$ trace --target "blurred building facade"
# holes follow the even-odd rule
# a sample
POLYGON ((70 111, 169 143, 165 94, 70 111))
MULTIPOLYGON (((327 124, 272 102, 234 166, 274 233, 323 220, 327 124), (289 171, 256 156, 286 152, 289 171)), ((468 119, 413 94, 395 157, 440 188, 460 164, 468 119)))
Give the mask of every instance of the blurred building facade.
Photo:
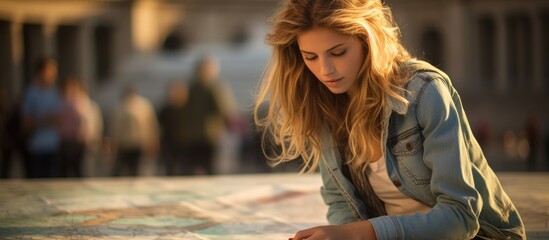
MULTIPOLYGON (((270 53, 263 41, 268 19, 279 4, 279 0, 90 0, 84 1, 62 0, 43 1, 37 0, 0 0, 0 85, 6 102, 13 102, 32 79, 32 68, 36 59, 43 55, 53 55, 59 59, 59 76, 74 74, 86 80, 91 94, 107 112, 116 100, 120 88, 128 82, 133 82, 142 94, 156 105, 163 96, 165 87, 171 80, 191 76, 194 59, 205 52, 216 52, 221 64, 221 76, 234 91, 240 106, 244 108, 252 104, 254 91, 270 53)), ((497 139, 508 129, 520 129, 528 118, 535 115, 545 122, 549 120, 549 10, 549 0, 420 0, 406 1, 386 0, 400 26, 404 43, 416 57, 428 60, 448 73, 461 94, 472 125, 486 121, 497 139)))
MULTIPOLYGON (((241 45, 249 44, 253 39, 262 43, 262 36, 256 32, 264 30, 266 20, 277 4, 277 0, 252 0, 230 1, 206 0, 105 0, 76 1, 66 0, 43 1, 37 0, 0 0, 0 76, 2 91, 6 92, 5 100, 10 101, 18 96, 31 81, 33 64, 40 57, 45 55, 57 57, 59 64, 59 76, 76 75, 86 80, 92 94, 99 98, 104 97, 102 91, 119 85, 116 81, 125 81, 132 73, 143 67, 151 68, 149 73, 154 75, 156 70, 175 71, 169 66, 156 69, 150 64, 134 66, 152 60, 163 60, 150 56, 160 52, 172 52, 171 60, 178 59, 192 66, 192 60, 181 59, 178 55, 188 55, 204 53, 210 48, 228 47, 237 48, 241 45)), ((176 71, 165 78, 181 78, 176 71)), ((190 72, 191 66, 177 66, 190 72)), ((268 57, 263 50, 264 63, 268 57)), ((238 59, 231 60, 238 63, 238 59)))
POLYGON ((131 52, 131 33, 128 27, 130 23, 131 9, 127 2, 107 1, 11 1, 1 0, 0 5, 0 46, 1 50, 0 69, 2 89, 8 93, 6 97, 11 98, 16 98, 32 80, 34 64, 36 60, 45 55, 57 57, 60 70, 58 76, 62 77, 68 74, 75 74, 89 81, 91 89, 111 76, 124 57, 131 52))
POLYGON ((490 122, 494 130, 501 130, 507 127, 521 128, 528 117, 535 115, 549 121, 549 44, 549 0, 529 0, 525 1, 513 0, 432 0, 394 1, 388 0, 387 3, 392 7, 395 18, 401 29, 404 43, 415 56, 426 59, 447 72, 460 92, 472 124, 485 120, 490 122))

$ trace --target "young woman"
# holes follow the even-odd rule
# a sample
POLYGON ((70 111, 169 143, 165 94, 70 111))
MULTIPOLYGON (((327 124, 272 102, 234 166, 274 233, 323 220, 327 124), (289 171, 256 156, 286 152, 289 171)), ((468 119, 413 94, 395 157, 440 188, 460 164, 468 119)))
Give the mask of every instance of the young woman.
POLYGON ((401 46, 398 29, 392 19, 390 10, 377 0, 288 0, 274 18, 267 41, 273 48, 272 58, 264 75, 255 110, 256 121, 279 150, 272 158, 276 164, 299 158, 304 160, 304 171, 315 171, 318 167, 323 178, 322 197, 329 208, 327 216, 331 226, 316 227, 298 232, 292 239, 473 239, 525 239, 524 226, 517 211, 488 164, 472 133, 458 95, 447 75, 425 62, 416 60, 401 46), (265 107, 267 112, 259 117, 258 112, 265 107))

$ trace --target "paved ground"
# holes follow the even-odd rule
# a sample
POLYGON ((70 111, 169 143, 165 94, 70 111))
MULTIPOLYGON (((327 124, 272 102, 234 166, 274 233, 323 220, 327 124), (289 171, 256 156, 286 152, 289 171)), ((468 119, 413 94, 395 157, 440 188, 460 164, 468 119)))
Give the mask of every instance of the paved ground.
POLYGON ((528 239, 549 239, 549 174, 540 172, 536 173, 524 172, 499 172, 497 173, 505 190, 511 198, 518 209, 526 227, 528 239))

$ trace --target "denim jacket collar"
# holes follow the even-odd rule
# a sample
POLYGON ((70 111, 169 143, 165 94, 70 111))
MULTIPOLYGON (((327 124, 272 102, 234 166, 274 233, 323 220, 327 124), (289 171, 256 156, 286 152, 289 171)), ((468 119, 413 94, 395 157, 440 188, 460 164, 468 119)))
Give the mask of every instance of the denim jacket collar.
MULTIPOLYGON (((388 99, 387 103, 389 108, 390 109, 395 112, 401 115, 405 115, 407 113, 408 109, 408 104, 403 102, 399 101, 393 97, 387 94, 386 93, 386 98, 388 99)), ((404 90, 401 90, 399 94, 400 95, 403 97, 405 97, 404 92, 404 90)))
MULTIPOLYGON (((443 76, 448 76, 443 72, 434 67, 429 63, 413 59, 407 62, 406 64, 409 69, 414 73, 426 71, 431 72, 435 72, 443 76)), ((402 102, 391 96, 386 93, 386 99, 388 99, 387 103, 389 108, 393 111, 401 115, 405 115, 408 111, 409 103, 402 102)), ((400 89, 396 91, 400 96, 406 99, 411 100, 407 96, 408 92, 404 89, 400 89)), ((404 86, 405 89, 408 86, 404 86)))

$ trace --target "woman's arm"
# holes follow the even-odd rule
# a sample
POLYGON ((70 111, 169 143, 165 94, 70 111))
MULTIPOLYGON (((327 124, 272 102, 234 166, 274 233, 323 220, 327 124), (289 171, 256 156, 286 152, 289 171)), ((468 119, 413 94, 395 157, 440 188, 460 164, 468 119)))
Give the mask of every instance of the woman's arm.
POLYGON ((339 226, 324 226, 316 227, 300 231, 296 233, 292 240, 325 240, 329 239, 338 240, 344 239, 345 240, 377 240, 372 224, 368 221, 360 221, 339 226))
MULTIPOLYGON (((339 174, 333 168, 337 166, 329 166, 326 159, 321 159, 319 166, 320 172, 322 177, 323 185, 320 190, 324 202, 328 207, 327 218, 329 223, 333 225, 341 225, 354 222, 361 220, 360 216, 358 214, 358 209, 353 210, 347 199, 342 193, 340 188, 341 188, 343 184, 351 184, 338 181, 335 176, 335 174, 339 174)), ((325 150, 323 158, 335 158, 330 160, 336 161, 335 150, 325 150)))
MULTIPOLYGON (((357 206, 351 206, 351 204, 344 194, 351 194, 349 193, 342 193, 343 185, 350 184, 349 182, 340 182, 338 179, 342 180, 342 178, 338 178, 333 175, 342 173, 336 169, 337 166, 328 166, 326 159, 322 159, 319 166, 323 182, 321 189, 321 195, 324 201, 328 206, 327 218, 331 225, 329 226, 321 226, 303 230, 296 233, 292 240, 307 239, 307 240, 324 239, 322 240, 331 239, 337 240, 342 239, 350 240, 355 239, 359 240, 368 239, 376 239, 375 232, 372 225, 369 221, 362 221, 359 215, 357 206)), ((336 160, 334 150, 325 150, 323 158, 334 158, 330 160, 336 160)))
POLYGON ((460 101, 457 97, 453 100, 453 93, 446 79, 439 78, 427 78, 420 81, 427 81, 423 92, 417 100, 416 117, 422 129, 422 133, 425 139, 423 145, 424 149, 423 161, 432 171, 430 190, 436 198, 437 203, 429 212, 408 215, 392 216, 387 216, 371 219, 379 239, 470 239, 474 237, 479 228, 478 218, 482 205, 482 200, 474 185, 474 181, 471 170, 472 166, 469 157, 466 142, 463 137, 459 114, 454 101, 460 101))

